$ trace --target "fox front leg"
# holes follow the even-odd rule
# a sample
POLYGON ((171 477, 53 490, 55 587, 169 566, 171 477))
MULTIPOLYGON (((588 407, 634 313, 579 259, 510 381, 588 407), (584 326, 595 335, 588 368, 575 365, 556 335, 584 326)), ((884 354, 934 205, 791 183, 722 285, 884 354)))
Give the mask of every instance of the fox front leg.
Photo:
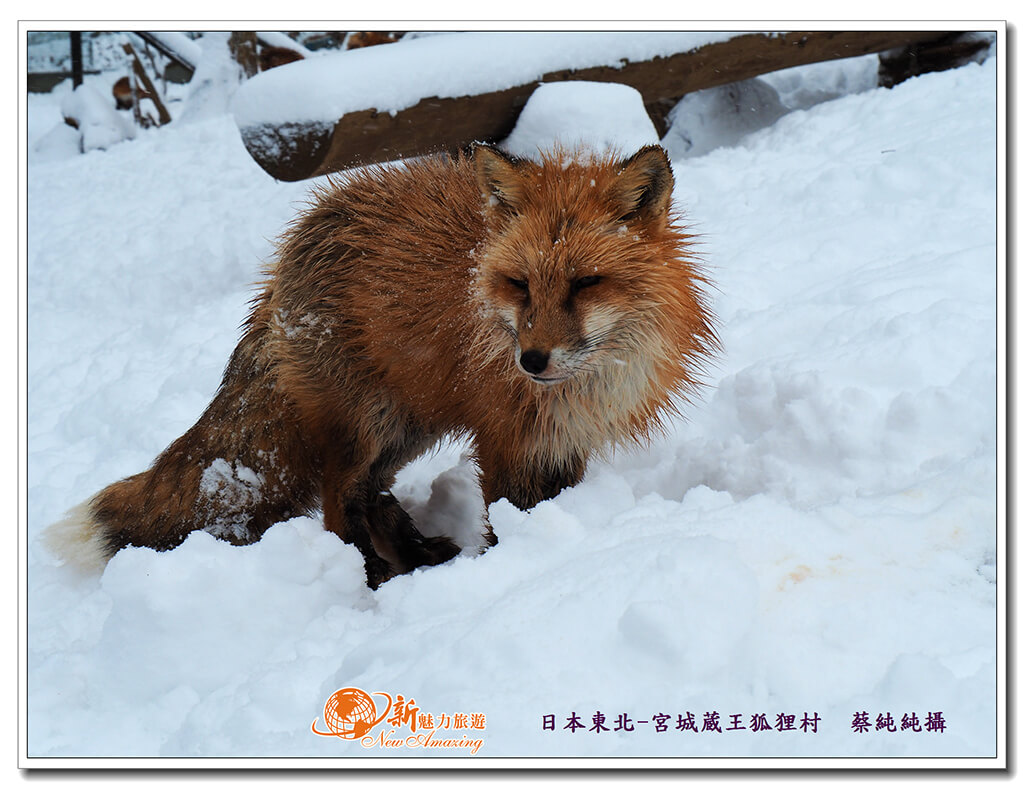
POLYGON ((481 484, 484 500, 487 505, 504 497, 516 507, 523 510, 530 509, 540 501, 552 498, 565 488, 574 486, 582 480, 586 469, 587 457, 581 454, 575 454, 549 462, 525 462, 497 453, 483 451, 478 453, 481 472, 481 484))
POLYGON ((427 537, 420 533, 407 513, 391 493, 381 493, 371 496, 366 509, 366 522, 370 538, 377 555, 386 561, 396 574, 408 573, 419 567, 441 564, 451 559, 460 552, 459 546, 445 536, 427 537))

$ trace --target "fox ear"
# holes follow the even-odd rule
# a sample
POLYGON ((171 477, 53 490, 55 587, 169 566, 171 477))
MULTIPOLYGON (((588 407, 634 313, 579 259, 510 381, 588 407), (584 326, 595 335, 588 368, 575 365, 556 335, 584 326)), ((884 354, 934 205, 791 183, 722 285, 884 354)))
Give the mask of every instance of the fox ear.
POLYGON ((478 185, 484 197, 513 211, 521 204, 524 195, 525 181, 519 169, 519 161, 491 146, 481 144, 474 147, 473 155, 478 185))
POLYGON ((674 180, 668 156, 663 148, 654 145, 645 147, 618 165, 618 175, 611 192, 621 211, 619 219, 625 221, 636 218, 651 220, 666 219, 671 202, 674 180))

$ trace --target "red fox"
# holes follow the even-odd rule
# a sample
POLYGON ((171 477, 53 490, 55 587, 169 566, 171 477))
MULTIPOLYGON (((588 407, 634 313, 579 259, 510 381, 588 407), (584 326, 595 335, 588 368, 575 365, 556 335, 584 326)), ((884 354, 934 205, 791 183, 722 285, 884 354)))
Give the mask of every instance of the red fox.
POLYGON ((112 94, 114 98, 117 109, 131 109, 134 103, 134 100, 131 81, 130 77, 124 76, 117 80, 112 87, 112 94))
POLYGON ((447 537, 424 538, 388 491, 398 470, 447 435, 470 438, 486 504, 505 498, 523 510, 580 482, 591 456, 613 446, 642 442, 695 391, 718 342, 706 292, 709 282, 691 251, 692 241, 670 209, 674 178, 664 149, 652 145, 627 158, 555 151, 536 161, 516 159, 480 144, 470 154, 427 158, 351 172, 315 190, 312 202, 283 236, 213 400, 196 424, 161 453, 150 469, 110 485, 49 529, 48 542, 72 561, 100 567, 123 546, 172 549, 198 528, 237 544, 254 542, 275 522, 322 509, 324 527, 360 549, 371 589, 398 573, 446 561, 460 550, 447 537))

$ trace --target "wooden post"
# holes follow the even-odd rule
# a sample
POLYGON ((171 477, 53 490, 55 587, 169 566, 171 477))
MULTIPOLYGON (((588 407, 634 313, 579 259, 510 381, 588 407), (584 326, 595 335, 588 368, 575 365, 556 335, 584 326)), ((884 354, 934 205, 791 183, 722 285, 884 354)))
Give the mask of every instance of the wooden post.
POLYGON ((70 50, 72 69, 73 88, 78 88, 83 82, 83 65, 82 52, 81 31, 70 31, 70 50))
POLYGON ((258 53, 257 36, 255 31, 246 31, 244 32, 231 32, 228 44, 233 58, 240 64, 246 79, 253 77, 258 71, 258 53))

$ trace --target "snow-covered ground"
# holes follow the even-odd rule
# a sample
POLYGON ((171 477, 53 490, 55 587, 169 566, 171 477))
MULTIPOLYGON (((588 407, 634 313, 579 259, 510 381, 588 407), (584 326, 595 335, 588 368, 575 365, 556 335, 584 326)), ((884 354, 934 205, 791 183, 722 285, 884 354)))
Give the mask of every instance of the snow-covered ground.
MULTIPOLYGON (((78 577, 47 554, 36 539, 46 525, 108 483, 142 469, 199 416, 219 382, 264 260, 311 184, 275 183, 250 159, 228 114, 137 133, 136 139, 80 156, 28 158, 28 753, 35 757, 136 756, 383 757, 657 756, 988 757, 996 753, 997 368, 996 57, 985 63, 913 79, 891 90, 865 89, 857 63, 774 78, 776 97, 848 94, 783 114, 770 126, 743 136, 719 120, 724 147, 690 156, 681 130, 709 127, 709 117, 681 117, 666 139, 678 181, 675 198, 702 239, 701 251, 713 273, 724 350, 705 396, 648 449, 594 464, 582 484, 524 513, 501 501, 489 513, 500 543, 489 551, 391 580, 374 593, 364 587, 360 555, 307 517, 274 526, 259 543, 238 549, 199 532, 171 553, 131 548, 115 556, 101 577, 78 577), (483 740, 475 756, 462 748, 390 748, 311 733, 328 697, 344 686, 402 696, 433 717, 435 739, 483 740)), ((470 514, 480 502, 460 446, 447 445, 403 471, 395 492, 430 531, 456 513, 452 534, 465 543, 475 539, 470 514)), ((29 147, 59 122, 60 91, 29 99, 29 147)))

